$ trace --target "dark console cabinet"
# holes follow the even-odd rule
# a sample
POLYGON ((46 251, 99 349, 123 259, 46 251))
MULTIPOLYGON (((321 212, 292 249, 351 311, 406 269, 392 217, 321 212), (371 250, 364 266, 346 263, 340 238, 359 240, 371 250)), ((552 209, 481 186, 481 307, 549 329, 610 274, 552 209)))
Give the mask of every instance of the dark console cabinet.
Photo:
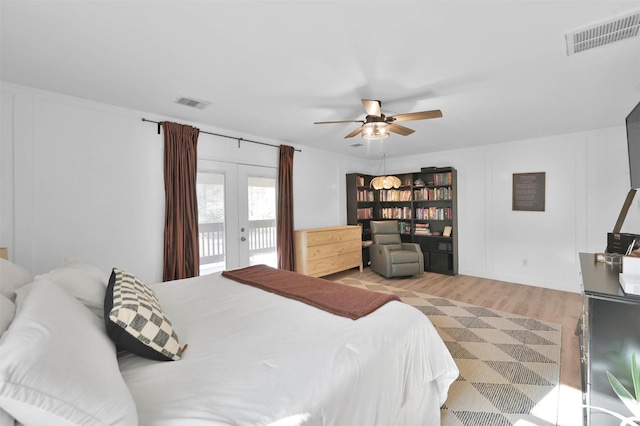
POLYGON ((619 425, 620 420, 600 410, 602 408, 616 412, 626 417, 633 415, 614 393, 606 375, 606 370, 618 378, 627 389, 633 392, 633 386, 630 373, 631 357, 634 352, 640 362, 640 297, 633 295, 625 295, 619 284, 620 266, 595 262, 593 253, 580 253, 583 287, 583 312, 579 328, 580 338, 583 402, 588 407, 584 409, 584 424, 596 426, 619 425))
POLYGON ((636 241, 640 241, 640 235, 635 234, 623 233, 608 233, 607 238, 607 246, 606 253, 612 253, 625 254, 629 246, 636 241))

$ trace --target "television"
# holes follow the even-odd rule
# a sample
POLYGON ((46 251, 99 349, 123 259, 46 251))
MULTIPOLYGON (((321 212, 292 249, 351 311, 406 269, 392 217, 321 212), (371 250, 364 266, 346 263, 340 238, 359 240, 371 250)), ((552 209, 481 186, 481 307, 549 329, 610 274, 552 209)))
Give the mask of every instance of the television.
POLYGON ((631 189, 640 189, 640 104, 639 102, 626 118, 626 126, 628 147, 631 189))

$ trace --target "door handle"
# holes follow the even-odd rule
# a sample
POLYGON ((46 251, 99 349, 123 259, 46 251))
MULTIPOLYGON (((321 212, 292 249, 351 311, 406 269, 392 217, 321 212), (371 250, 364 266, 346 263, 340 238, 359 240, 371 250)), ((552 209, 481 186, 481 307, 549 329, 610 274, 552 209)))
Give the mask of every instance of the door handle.
POLYGON ((244 236, 239 239, 242 241, 246 241, 246 236, 245 238, 244 236))

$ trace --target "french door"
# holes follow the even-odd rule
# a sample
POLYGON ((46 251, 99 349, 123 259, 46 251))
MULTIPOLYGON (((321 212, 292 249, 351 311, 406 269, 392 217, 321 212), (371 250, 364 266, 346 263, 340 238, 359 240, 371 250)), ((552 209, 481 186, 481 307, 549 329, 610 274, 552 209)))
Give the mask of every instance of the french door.
POLYGON ((218 271, 257 264, 265 264, 277 267, 276 236, 276 188, 277 172, 275 168, 219 162, 208 160, 198 160, 197 193, 198 197, 199 225, 200 271, 201 275, 218 271))

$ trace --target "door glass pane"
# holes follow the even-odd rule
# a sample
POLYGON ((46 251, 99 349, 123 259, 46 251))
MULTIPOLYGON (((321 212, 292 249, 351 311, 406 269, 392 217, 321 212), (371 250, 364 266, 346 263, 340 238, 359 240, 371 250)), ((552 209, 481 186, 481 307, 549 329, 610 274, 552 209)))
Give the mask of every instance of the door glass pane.
POLYGON ((250 265, 263 264, 277 268, 276 233, 276 179, 272 178, 258 177, 254 177, 248 176, 248 201, 249 233, 248 237, 249 243, 249 258, 250 265))
POLYGON ((202 172, 197 174, 197 188, 199 227, 200 275, 224 270, 226 262, 225 225, 225 175, 220 173, 202 172))

